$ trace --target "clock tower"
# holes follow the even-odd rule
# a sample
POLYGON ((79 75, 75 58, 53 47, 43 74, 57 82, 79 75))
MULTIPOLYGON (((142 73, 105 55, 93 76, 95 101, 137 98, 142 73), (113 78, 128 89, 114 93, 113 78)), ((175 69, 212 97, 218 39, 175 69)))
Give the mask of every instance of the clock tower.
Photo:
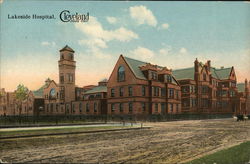
POLYGON ((75 73, 76 63, 74 60, 74 50, 67 45, 65 47, 60 50, 60 60, 58 61, 59 71, 59 76, 60 98, 59 96, 60 100, 61 103, 65 103, 70 102, 75 100, 75 73))

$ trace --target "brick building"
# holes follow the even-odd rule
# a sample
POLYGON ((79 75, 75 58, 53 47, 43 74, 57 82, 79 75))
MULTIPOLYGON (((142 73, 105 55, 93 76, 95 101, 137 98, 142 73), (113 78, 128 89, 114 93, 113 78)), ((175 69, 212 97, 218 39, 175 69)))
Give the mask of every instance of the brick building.
POLYGON ((101 81, 97 86, 93 85, 82 87, 77 87, 75 84, 75 75, 76 61, 74 61, 74 50, 67 45, 62 49, 60 51, 60 60, 58 61, 59 71, 59 81, 58 85, 54 80, 49 80, 51 79, 46 80, 46 86, 44 89, 44 102, 45 106, 44 111, 40 114, 45 115, 82 115, 80 114, 89 115, 93 115, 106 114, 106 104, 107 100, 106 95, 107 89, 106 84, 107 86, 107 81, 101 81))
POLYGON ((176 79, 172 76, 172 72, 167 68, 140 61, 126 57, 121 55, 118 60, 109 78, 107 87, 108 91, 107 95, 108 97, 108 114, 147 114, 158 114, 177 113, 181 113, 181 96, 180 87, 176 79))
POLYGON ((15 92, 6 92, 2 88, 0 94, 0 115, 95 115, 140 115, 163 114, 194 113, 221 114, 225 113, 230 114, 250 114, 250 82, 241 83, 237 84, 237 81, 234 67, 224 68, 215 68, 211 66, 210 60, 204 64, 196 59, 193 66, 188 68, 173 70, 164 67, 133 59, 120 55, 108 80, 104 79, 96 85, 90 85, 79 87, 75 85, 75 76, 76 62, 74 59, 75 51, 67 45, 60 50, 58 65, 59 70, 58 79, 58 83, 48 78, 43 86, 35 91, 30 91, 26 99, 22 102, 15 100, 15 92))
POLYGON ((6 92, 4 88, 3 87, 0 91, 0 116, 10 115, 14 115, 18 114, 18 110, 16 104, 15 96, 15 92, 6 92))
POLYGON ((237 85, 236 75, 233 67, 225 68, 223 67, 219 68, 215 68, 211 66, 211 61, 208 61, 204 64, 200 62, 196 59, 193 67, 175 70, 174 69, 173 74, 181 85, 182 97, 182 112, 185 113, 230 113, 234 114, 239 113, 241 107, 238 105, 245 101, 243 97, 238 93, 236 83, 237 85))

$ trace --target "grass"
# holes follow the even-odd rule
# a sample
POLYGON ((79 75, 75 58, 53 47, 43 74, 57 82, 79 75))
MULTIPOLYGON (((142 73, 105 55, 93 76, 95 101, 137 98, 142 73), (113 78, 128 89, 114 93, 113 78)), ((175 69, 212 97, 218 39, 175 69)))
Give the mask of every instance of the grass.
POLYGON ((250 141, 249 141, 242 143, 239 145, 223 150, 220 151, 194 160, 187 163, 185 164, 245 164, 249 162, 250 160, 250 141))
MULTIPOLYGON (((0 137, 18 136, 29 135, 47 134, 60 133, 80 132, 87 131, 103 130, 116 129, 128 128, 132 128, 134 127, 127 126, 101 126, 97 127, 99 126, 95 127, 73 127, 69 128, 69 127, 62 128, 44 129, 39 129, 35 130, 35 129, 28 130, 24 130, 8 131, 0 131, 0 137)), ((133 126, 135 127, 137 126, 133 126)))

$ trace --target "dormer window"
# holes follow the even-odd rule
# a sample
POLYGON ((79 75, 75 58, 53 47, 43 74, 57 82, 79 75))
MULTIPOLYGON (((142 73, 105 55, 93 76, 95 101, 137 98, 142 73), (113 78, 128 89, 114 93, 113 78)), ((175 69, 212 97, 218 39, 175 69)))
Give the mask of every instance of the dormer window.
POLYGON ((171 75, 165 75, 165 78, 168 83, 172 83, 172 79, 171 75))
POLYGON ((151 77, 153 80, 157 80, 157 73, 155 72, 151 72, 151 77))
POLYGON ((118 80, 119 82, 124 81, 125 81, 125 70, 123 66, 120 66, 118 69, 118 80))

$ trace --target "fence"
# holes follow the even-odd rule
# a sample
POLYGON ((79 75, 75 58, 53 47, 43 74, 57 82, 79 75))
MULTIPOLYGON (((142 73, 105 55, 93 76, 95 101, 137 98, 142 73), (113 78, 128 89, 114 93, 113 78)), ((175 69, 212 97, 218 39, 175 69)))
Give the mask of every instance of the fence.
POLYGON ((0 119, 0 126, 3 127, 10 125, 49 125, 70 124, 78 124, 99 123, 105 123, 114 121, 117 122, 130 121, 128 122, 145 121, 155 122, 160 121, 168 121, 189 120, 195 120, 210 119, 227 118, 231 118, 233 114, 178 114, 170 115, 172 114, 168 114, 166 115, 97 115, 70 115, 64 116, 66 115, 48 116, 1 116, 0 119))

